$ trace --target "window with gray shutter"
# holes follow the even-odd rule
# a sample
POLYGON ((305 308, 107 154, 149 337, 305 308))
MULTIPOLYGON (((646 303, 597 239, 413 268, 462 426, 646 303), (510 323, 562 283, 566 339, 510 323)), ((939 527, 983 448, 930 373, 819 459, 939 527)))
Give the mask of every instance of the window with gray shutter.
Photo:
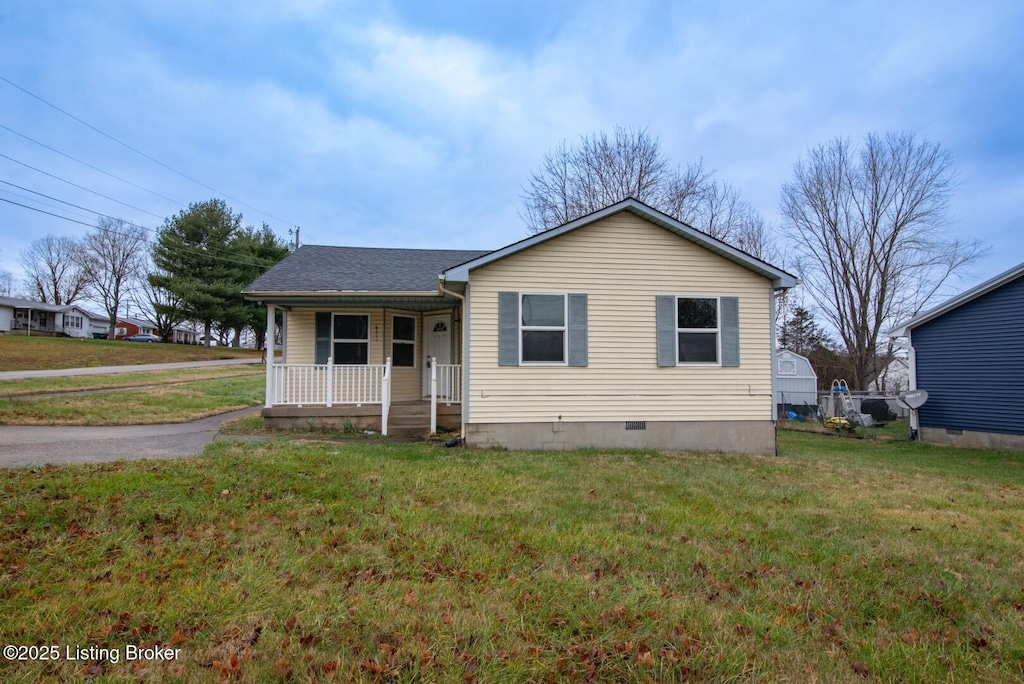
POLYGON ((498 311, 499 332, 498 349, 498 366, 519 366, 519 292, 499 292, 498 311))
POLYGON ((574 293, 568 295, 569 325, 569 338, 568 343, 569 351, 568 365, 572 367, 584 367, 588 365, 588 329, 587 294, 574 293))
POLYGON ((331 353, 332 335, 331 313, 327 312, 317 312, 315 315, 315 364, 326 364, 331 353))
POLYGON ((656 296, 656 302, 657 354, 657 363, 659 367, 673 367, 677 365, 676 354, 676 296, 656 296))
POLYGON ((739 367, 740 363, 739 334, 738 305, 738 297, 720 297, 721 309, 722 367, 739 367))

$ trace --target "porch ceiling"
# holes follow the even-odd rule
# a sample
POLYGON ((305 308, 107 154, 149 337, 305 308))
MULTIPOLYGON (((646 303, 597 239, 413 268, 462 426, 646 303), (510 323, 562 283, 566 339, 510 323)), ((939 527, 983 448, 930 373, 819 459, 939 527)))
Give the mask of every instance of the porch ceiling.
MULTIPOLYGON (((364 295, 359 294, 349 295, 333 295, 311 296, 306 295, 257 297, 262 302, 285 308, 310 308, 327 309, 366 308, 372 309, 379 308, 398 309, 422 312, 453 309, 460 306, 460 302, 455 298, 442 296, 364 295)), ((248 299, 258 299, 250 295, 248 299)))

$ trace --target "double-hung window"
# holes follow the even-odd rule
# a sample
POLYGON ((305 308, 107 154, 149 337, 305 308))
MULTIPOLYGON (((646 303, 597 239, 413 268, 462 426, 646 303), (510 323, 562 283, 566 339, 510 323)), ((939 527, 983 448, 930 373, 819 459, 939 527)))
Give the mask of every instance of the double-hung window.
POLYGON ((416 327, 416 319, 409 316, 394 315, 392 319, 392 364, 396 367, 415 367, 416 351, 415 337, 416 327))
POLYGON ((335 314, 333 318, 333 363, 339 365, 368 365, 369 335, 369 315, 335 314))
POLYGON ((521 364, 538 364, 565 365, 567 353, 566 349, 567 337, 566 329, 567 311, 566 295, 541 293, 536 294, 522 293, 520 302, 521 364))
POLYGON ((718 364, 720 357, 720 334, 719 299, 715 297, 685 297, 679 296, 677 300, 677 363, 682 364, 718 364))

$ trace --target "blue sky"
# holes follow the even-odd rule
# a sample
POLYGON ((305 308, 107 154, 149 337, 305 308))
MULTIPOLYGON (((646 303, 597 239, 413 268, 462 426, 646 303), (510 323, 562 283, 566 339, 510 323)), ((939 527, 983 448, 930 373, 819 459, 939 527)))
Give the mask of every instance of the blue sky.
MULTIPOLYGON (((840 136, 859 142, 868 132, 911 131, 950 150, 960 177, 952 207, 952 233, 982 239, 993 250, 956 289, 982 281, 1024 260, 1024 87, 1024 4, 1017 2, 541 2, 532 0, 473 2, 194 1, 147 3, 14 0, 0 5, 0 75, 167 165, 219 191, 248 224, 269 223, 280 235, 299 225, 304 244, 491 249, 525 237, 520 195, 527 176, 557 143, 618 125, 644 127, 659 138, 669 159, 682 167, 700 158, 775 224, 781 188, 810 147, 840 136)), ((0 183, 0 198, 90 222, 98 211, 152 227, 190 203, 216 194, 128 150, 0 80, 0 154, 0 179, 87 208, 82 212, 0 183), (20 137, 28 137, 151 191, 142 191, 20 137), (129 208, 27 168, 26 164, 134 207, 129 208)), ((0 201, 0 267, 20 275, 19 252, 45 234, 82 236, 86 227, 0 201)))

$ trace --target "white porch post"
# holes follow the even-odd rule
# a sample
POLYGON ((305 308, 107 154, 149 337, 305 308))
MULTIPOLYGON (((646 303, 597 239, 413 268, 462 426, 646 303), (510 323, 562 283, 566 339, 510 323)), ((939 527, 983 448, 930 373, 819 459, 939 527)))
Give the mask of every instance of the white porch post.
POLYGON ((326 373, 327 371, 326 386, 327 395, 326 400, 326 407, 331 408, 333 404, 333 373, 334 367, 333 360, 333 356, 329 356, 327 362, 326 373))
POLYGON ((430 390, 430 434, 436 433, 437 421, 437 361, 436 357, 431 357, 430 361, 431 367, 430 390))
POLYGON ((392 364, 391 357, 386 357, 384 372, 382 380, 381 413, 381 431, 383 436, 388 436, 388 423, 390 410, 391 396, 391 378, 392 364))
POLYGON ((273 392, 274 366, 274 335, 276 318, 275 315, 275 306, 272 304, 267 304, 267 329, 265 346, 267 351, 266 360, 265 401, 265 408, 271 408, 275 399, 273 392))

